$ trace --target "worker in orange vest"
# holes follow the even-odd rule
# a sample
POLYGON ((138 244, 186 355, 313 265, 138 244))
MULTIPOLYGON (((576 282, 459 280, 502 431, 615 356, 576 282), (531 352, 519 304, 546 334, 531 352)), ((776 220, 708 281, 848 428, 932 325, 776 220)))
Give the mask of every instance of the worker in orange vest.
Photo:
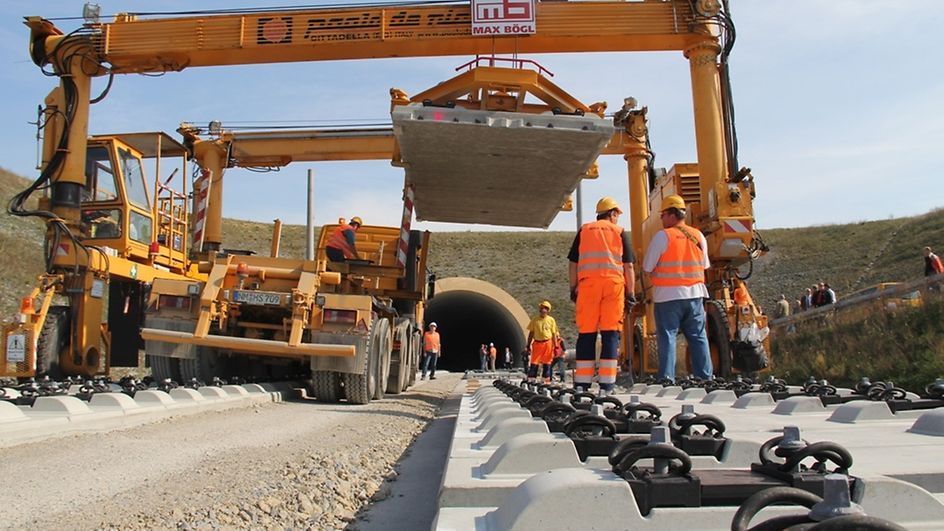
POLYGON ((568 256, 571 297, 576 303, 576 323, 579 335, 576 344, 576 370, 574 378, 574 387, 582 391, 589 390, 595 368, 596 333, 600 333, 602 345, 599 370, 599 381, 601 394, 611 394, 616 380, 618 365, 618 348, 625 311, 635 300, 635 285, 634 256, 625 231, 616 223, 622 211, 614 199, 605 196, 596 205, 597 220, 583 225, 574 240, 568 256))
POLYGON ((329 261, 336 262, 343 262, 349 259, 358 259, 359 256, 356 249, 355 238, 355 233, 362 225, 362 221, 360 217, 355 216, 351 220, 349 224, 341 224, 336 227, 326 243, 326 255, 329 261))
POLYGON ((497 350, 493 343, 489 343, 488 356, 488 368, 491 372, 496 370, 496 366, 497 350))
POLYGON ((420 380, 425 380, 428 371, 430 376, 430 380, 436 379, 435 374, 438 357, 441 355, 441 344, 440 335, 437 331, 437 323, 432 321, 429 325, 429 329, 424 335, 424 354, 421 366, 422 375, 420 380))
POLYGON ((554 346, 559 338, 559 331, 555 319, 549 315, 552 308, 550 301, 544 300, 539 305, 539 314, 530 321, 527 329, 529 333, 526 343, 530 356, 530 363, 528 373, 528 380, 532 382, 540 381, 547 384, 551 378, 551 368, 554 346))
POLYGON ((686 207, 683 198, 677 195, 671 195, 664 198, 661 205, 661 218, 663 229, 654 235, 648 246, 642 267, 649 276, 653 290, 652 299, 655 304, 656 330, 659 354, 659 379, 675 380, 676 350, 676 338, 680 328, 687 340, 694 376, 707 380, 712 377, 712 367, 705 325, 704 300, 708 298, 704 272, 710 265, 705 237, 698 229, 688 226, 685 222, 686 207))

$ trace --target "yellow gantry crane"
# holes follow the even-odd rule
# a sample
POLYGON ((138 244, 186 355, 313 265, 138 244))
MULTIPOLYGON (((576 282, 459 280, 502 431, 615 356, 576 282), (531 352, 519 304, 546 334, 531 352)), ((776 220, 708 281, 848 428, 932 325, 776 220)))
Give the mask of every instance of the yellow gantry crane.
MULTIPOLYGON (((59 85, 45 98, 42 172, 33 185, 12 204, 12 213, 44 217, 48 227, 46 272, 17 325, 5 334, 24 334, 33 344, 52 328, 58 336, 25 356, 3 357, 3 375, 27 376, 57 366, 67 373, 97 375, 117 354, 114 317, 123 315, 122 330, 140 329, 146 290, 156 278, 188 285, 207 281, 192 251, 214 251, 220 243, 218 215, 207 213, 203 249, 189 249, 180 224, 189 224, 185 193, 167 189, 158 168, 150 195, 134 198, 138 165, 144 158, 175 154, 200 158, 214 180, 221 180, 225 158, 214 142, 182 149, 160 133, 147 142, 128 136, 88 137, 91 78, 132 73, 167 73, 195 67, 309 61, 458 55, 533 54, 562 52, 681 51, 691 66, 698 163, 678 166, 661 178, 653 178, 644 111, 627 104, 616 113, 617 132, 602 151, 627 158, 634 251, 642 257, 650 208, 662 195, 679 192, 691 205, 692 224, 706 232, 713 262, 711 292, 723 311, 729 337, 734 331, 731 317, 758 321, 756 310, 738 308, 730 298, 739 266, 750 261, 758 248, 752 225, 753 182, 748 172, 738 171, 725 66, 729 43, 722 30, 731 22, 718 0, 657 0, 637 2, 534 2, 535 32, 529 35, 502 37, 472 35, 470 4, 373 6, 243 12, 147 18, 124 12, 110 22, 90 22, 68 35, 42 17, 28 17, 31 58, 59 78, 59 85), (96 186, 86 170, 103 147, 116 184, 114 198, 87 199, 96 186), (66 330, 50 326, 50 295, 56 294, 68 300, 53 320, 70 322, 66 330), (36 212, 24 207, 31 192, 47 188, 49 193, 36 212), (103 309, 103 288, 122 287, 103 309)), ((470 79, 430 90, 422 100, 448 108, 461 98, 470 107, 522 110, 522 104, 502 91, 478 86, 479 98, 461 97, 470 79)), ((642 311, 626 323, 632 352, 634 335, 643 370, 649 371, 649 317, 642 311)), ((357 157, 373 157, 390 148, 396 161, 401 146, 394 137, 374 138, 357 157)), ((560 113, 602 113, 603 107, 579 107, 562 92, 556 95, 560 113)), ((126 355, 142 342, 134 332, 121 342, 126 355)), ((222 203, 222 182, 208 193, 221 195, 207 204, 217 209, 222 203)), ((717 337, 713 354, 725 357, 726 338, 717 337)), ((417 200, 417 214, 433 198, 417 200)), ((394 104, 407 100, 393 92, 394 104)), ((470 78, 488 73, 479 67, 470 78)))

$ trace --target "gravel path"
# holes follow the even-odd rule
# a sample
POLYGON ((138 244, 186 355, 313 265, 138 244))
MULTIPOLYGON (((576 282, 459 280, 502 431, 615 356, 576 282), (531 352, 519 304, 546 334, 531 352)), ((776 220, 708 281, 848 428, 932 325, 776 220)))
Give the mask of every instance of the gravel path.
POLYGON ((458 374, 443 374, 437 380, 424 382, 409 392, 364 406, 331 405, 302 400, 267 404, 236 410, 187 416, 125 430, 77 436, 0 449, 0 474, 6 486, 0 492, 0 528, 81 529, 206 529, 229 528, 358 529, 358 514, 372 502, 388 497, 398 474, 396 464, 460 380, 458 374))

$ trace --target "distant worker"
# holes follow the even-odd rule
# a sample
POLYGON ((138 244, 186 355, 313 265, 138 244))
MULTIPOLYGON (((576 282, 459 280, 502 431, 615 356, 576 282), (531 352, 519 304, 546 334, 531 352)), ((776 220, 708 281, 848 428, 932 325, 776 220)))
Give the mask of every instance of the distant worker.
POLYGON ((825 282, 820 282, 819 284, 813 286, 813 292, 812 299, 814 307, 820 307, 826 304, 825 300, 826 296, 825 287, 825 282))
POLYGON ((775 318, 780 318, 789 316, 791 312, 791 307, 784 294, 781 294, 777 302, 777 307, 775 313, 775 318))
POLYGON ((806 311, 813 308, 813 288, 807 288, 805 294, 801 296, 800 303, 800 307, 802 311, 806 311))
POLYGON ((497 350, 493 343, 490 343, 488 351, 488 366, 490 371, 495 371, 496 369, 497 350))
POLYGON ((507 370, 512 369, 513 359, 513 355, 509 347, 505 347, 503 368, 507 370))
POLYGON ((704 299, 709 298, 705 282, 705 271, 710 265, 705 237, 698 229, 689 226, 684 222, 686 207, 683 198, 677 195, 671 195, 664 198, 661 205, 661 219, 663 230, 655 234, 649 244, 643 263, 643 269, 651 277, 659 356, 659 367, 658 378, 675 382, 676 350, 676 338, 680 329, 687 339, 692 370, 695 377, 707 380, 712 378, 712 365, 707 338, 704 299))
POLYGON ((835 292, 827 282, 822 283, 823 295, 823 305, 835 304, 837 301, 837 296, 835 292))
POLYGON ((924 247, 923 251, 925 263, 924 276, 931 276, 944 273, 944 264, 939 256, 932 252, 931 247, 924 247))
POLYGON ((429 330, 424 335, 424 355, 421 366, 422 373, 421 380, 425 380, 428 371, 430 380, 436 379, 435 375, 436 367, 438 359, 441 354, 441 344, 440 335, 437 331, 437 323, 432 321, 429 325, 429 330))
POLYGON ((480 368, 479 366, 480 371, 486 371, 487 369, 488 347, 484 343, 480 345, 479 354, 480 368))
POLYGON ((350 259, 360 259, 356 249, 355 234, 362 224, 361 217, 354 216, 348 224, 343 223, 336 227, 332 234, 327 241, 325 250, 328 260, 334 262, 343 262, 350 259))
POLYGON ((622 211, 614 198, 604 197, 596 205, 596 221, 584 224, 577 233, 568 255, 571 300, 576 303, 575 319, 578 331, 574 385, 579 391, 589 391, 595 368, 597 334, 600 334, 602 344, 598 371, 601 394, 611 394, 616 380, 618 365, 618 350, 624 315, 635 301, 635 259, 625 231, 617 223, 622 211))
POLYGON ((554 349, 551 371, 552 379, 555 373, 559 378, 561 383, 564 383, 566 379, 565 362, 565 345, 562 337, 558 337, 554 349))
POLYGON ((528 380, 534 382, 539 380, 547 384, 550 380, 554 346, 559 336, 559 331, 555 319, 549 315, 552 308, 550 301, 545 300, 539 303, 539 315, 533 318, 528 325, 528 337, 526 343, 530 351, 530 363, 528 375, 528 380))

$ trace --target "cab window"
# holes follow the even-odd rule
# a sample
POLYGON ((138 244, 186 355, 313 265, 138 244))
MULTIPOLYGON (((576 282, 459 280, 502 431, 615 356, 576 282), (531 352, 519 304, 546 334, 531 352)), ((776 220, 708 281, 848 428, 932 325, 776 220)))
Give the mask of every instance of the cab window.
POLYGON ((108 151, 104 146, 92 146, 87 151, 85 175, 87 179, 83 193, 83 202, 98 202, 111 201, 117 199, 117 189, 111 161, 108 151))
POLYGON ((128 150, 119 147, 118 151, 128 199, 131 203, 146 209, 150 208, 147 191, 140 159, 136 157, 128 150))
POLYGON ((90 238, 97 239, 112 239, 121 237, 122 215, 121 209, 107 209, 85 210, 82 211, 82 220, 88 227, 88 234, 90 238))

